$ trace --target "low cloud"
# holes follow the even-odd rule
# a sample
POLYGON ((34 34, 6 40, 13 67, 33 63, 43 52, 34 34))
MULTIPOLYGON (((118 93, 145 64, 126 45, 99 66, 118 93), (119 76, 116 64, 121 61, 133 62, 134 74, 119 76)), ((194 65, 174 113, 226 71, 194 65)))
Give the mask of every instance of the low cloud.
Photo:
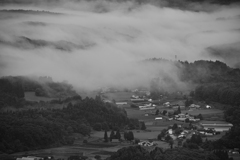
POLYGON ((39 1, 29 6, 28 1, 23 1, 26 3, 16 4, 6 4, 1 7, 0 26, 0 75, 27 75, 52 76, 54 80, 60 81, 66 80, 78 87, 91 90, 106 86, 114 86, 123 88, 127 87, 148 86, 151 80, 156 77, 171 77, 181 88, 187 88, 187 85, 180 82, 177 75, 178 71, 174 66, 163 64, 149 64, 139 63, 139 61, 150 58, 163 58, 175 60, 175 54, 178 60, 186 61, 184 60, 192 61, 202 59, 219 59, 214 56, 207 54, 209 47, 240 42, 240 9, 236 6, 220 7, 213 6, 214 10, 197 12, 150 5, 138 5, 132 2, 118 3, 101 1, 93 2, 77 2, 55 1, 48 5, 39 1))

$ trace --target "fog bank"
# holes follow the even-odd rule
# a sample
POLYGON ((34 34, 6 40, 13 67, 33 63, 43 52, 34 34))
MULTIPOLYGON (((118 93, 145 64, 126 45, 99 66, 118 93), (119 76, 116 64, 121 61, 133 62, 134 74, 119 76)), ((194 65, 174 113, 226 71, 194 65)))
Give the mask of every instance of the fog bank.
MULTIPOLYGON (((78 87, 91 90, 107 86, 125 87, 148 86, 151 80, 156 77, 171 76, 180 87, 185 88, 188 86, 179 81, 177 76, 178 70, 173 66, 162 64, 147 64, 138 63, 139 61, 150 58, 163 58, 173 60, 192 61, 202 59, 214 60, 220 57, 210 55, 208 48, 214 46, 220 46, 226 44, 235 44, 240 42, 240 8, 237 6, 218 7, 214 6, 212 12, 197 12, 150 5, 138 5, 132 2, 118 3, 101 1, 93 2, 76 2, 66 3, 66 1, 61 1, 58 6, 55 1, 54 5, 45 3, 37 3, 29 5, 21 4, 6 4, 1 7, 0 22, 0 76, 11 75, 27 75, 52 76, 54 80, 60 81, 66 80, 78 87)), ((226 61, 230 66, 232 61, 226 61)))

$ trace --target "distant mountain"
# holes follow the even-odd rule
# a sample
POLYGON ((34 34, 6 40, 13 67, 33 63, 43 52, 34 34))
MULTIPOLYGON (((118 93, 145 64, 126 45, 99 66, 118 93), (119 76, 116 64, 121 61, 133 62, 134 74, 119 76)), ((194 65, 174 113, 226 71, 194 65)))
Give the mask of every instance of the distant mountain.
MULTIPOLYGON (((1 12, 3 13, 5 12, 12 13, 22 14, 20 13, 25 14, 38 14, 53 15, 62 15, 62 13, 59 13, 47 11, 41 10, 42 11, 38 10, 31 10, 17 9, 8 9, 10 10, 5 9, 4 10, 0 10, 0 14, 1 12)), ((1 1, 0 3, 1 5, 1 1)), ((2 3, 4 3, 3 1, 2 3)))

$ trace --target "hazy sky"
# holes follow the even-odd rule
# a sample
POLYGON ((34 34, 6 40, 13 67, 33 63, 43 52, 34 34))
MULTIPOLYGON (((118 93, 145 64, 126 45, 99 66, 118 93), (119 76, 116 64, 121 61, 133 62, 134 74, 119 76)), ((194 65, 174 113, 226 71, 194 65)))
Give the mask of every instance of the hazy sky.
POLYGON ((240 44, 240 8, 237 6, 212 6, 208 6, 208 12, 201 12, 186 11, 150 5, 144 5, 140 6, 130 2, 122 3, 116 3, 101 1, 96 2, 54 3, 54 5, 42 3, 32 5, 26 4, 17 5, 15 4, 1 6, 0 9, 10 9, 43 10, 62 14, 50 14, 7 12, 0 12, 0 75, 43 75, 52 76, 54 80, 62 81, 67 80, 71 83, 80 87, 92 89, 105 86, 120 86, 125 87, 141 85, 146 85, 153 78, 157 76, 168 75, 177 80, 177 69, 171 66, 152 64, 154 65, 140 65, 138 61, 150 58, 163 58, 174 60, 176 54, 179 60, 186 61, 184 60, 192 61, 202 59, 215 59, 206 55, 206 48, 213 46, 218 46, 236 44, 240 44))

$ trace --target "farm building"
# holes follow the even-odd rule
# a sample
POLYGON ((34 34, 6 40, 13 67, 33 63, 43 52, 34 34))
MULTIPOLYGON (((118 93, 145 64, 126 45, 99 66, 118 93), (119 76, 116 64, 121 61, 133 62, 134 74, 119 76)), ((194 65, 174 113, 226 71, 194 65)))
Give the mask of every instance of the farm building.
POLYGON ((213 121, 207 121, 200 123, 203 128, 207 130, 210 129, 215 129, 216 131, 220 131, 220 132, 224 131, 228 131, 233 125, 231 123, 216 121, 217 122, 213 121))
POLYGON ((116 105, 127 105, 127 102, 116 102, 116 105))
POLYGON ((138 109, 140 110, 152 110, 156 108, 157 107, 145 107, 143 108, 138 109))
POLYGON ((191 108, 200 108, 200 105, 192 104, 188 107, 191 108))
POLYGON ((162 120, 164 118, 160 117, 156 117, 155 120, 162 120))
POLYGON ((170 102, 167 102, 162 105, 168 107, 170 106, 170 102))
POLYGON ((147 100, 143 99, 131 99, 132 102, 145 102, 147 100))

